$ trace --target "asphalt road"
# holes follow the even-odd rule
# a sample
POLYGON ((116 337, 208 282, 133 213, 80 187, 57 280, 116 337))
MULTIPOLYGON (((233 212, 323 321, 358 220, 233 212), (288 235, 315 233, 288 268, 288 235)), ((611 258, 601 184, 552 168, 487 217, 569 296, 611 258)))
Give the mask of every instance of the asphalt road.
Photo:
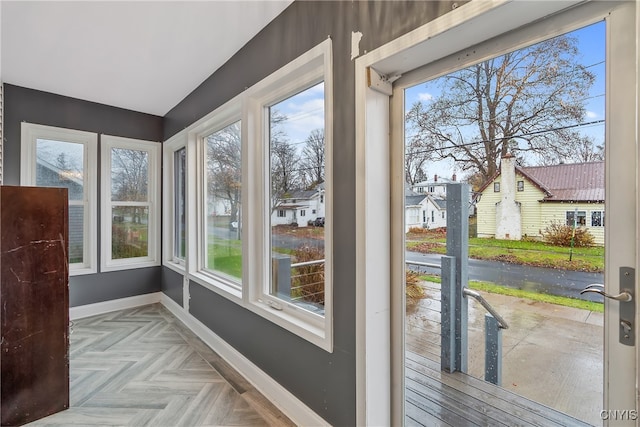
MULTIPOLYGON (((589 285, 595 283, 603 283, 603 275, 599 273, 592 273, 535 267, 500 262, 469 259, 469 267, 468 274, 470 280, 477 280, 491 282, 509 287, 593 301, 601 302, 604 298, 599 295, 591 293, 580 295, 580 291, 589 285)), ((427 263, 440 264, 441 254, 424 254, 410 251, 406 251, 406 260, 427 263)), ((410 269, 439 274, 439 269, 419 267, 409 265, 410 269)))

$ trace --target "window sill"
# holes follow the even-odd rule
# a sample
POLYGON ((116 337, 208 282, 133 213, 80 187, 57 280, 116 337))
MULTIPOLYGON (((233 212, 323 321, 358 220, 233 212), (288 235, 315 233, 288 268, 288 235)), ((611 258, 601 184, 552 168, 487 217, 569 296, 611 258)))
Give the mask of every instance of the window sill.
POLYGON ((217 280, 213 277, 200 272, 189 274, 189 279, 206 288, 223 296, 232 301, 241 305, 243 304, 242 291, 221 281, 217 280))

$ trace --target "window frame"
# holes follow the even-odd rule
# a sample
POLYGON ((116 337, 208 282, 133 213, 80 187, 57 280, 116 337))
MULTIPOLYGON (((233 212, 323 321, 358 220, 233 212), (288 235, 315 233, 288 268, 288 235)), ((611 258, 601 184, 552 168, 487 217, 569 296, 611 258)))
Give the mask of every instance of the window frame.
POLYGON ((184 273, 189 252, 189 237, 188 226, 189 202, 188 198, 189 190, 189 151, 187 147, 187 140, 185 134, 179 134, 163 143, 163 240, 163 264, 181 273, 184 273), (186 149, 186 158, 185 207, 187 220, 185 232, 186 236, 185 247, 185 261, 175 256, 175 239, 176 233, 175 226, 176 216, 175 205, 176 201, 175 186, 175 180, 176 174, 174 157, 176 153, 182 149, 186 149))
MULTIPOLYGON (((246 153, 245 118, 243 112, 243 94, 241 94, 216 109, 195 123, 184 133, 187 145, 187 168, 193 167, 188 171, 187 188, 187 199, 188 223, 196 226, 187 225, 187 259, 188 279, 237 303, 243 304, 244 283, 246 282, 248 264, 245 260, 247 252, 246 231, 247 180, 246 175, 247 166, 246 153), (241 217, 246 219, 241 229, 243 258, 242 275, 240 285, 215 274, 204 268, 206 252, 205 248, 206 238, 203 234, 207 230, 206 205, 206 153, 204 139, 208 136, 238 121, 241 121, 241 162, 242 176, 241 217), (195 184, 190 186, 191 181, 195 184)), ((171 235, 176 230, 169 230, 167 235, 171 235)))
POLYGON ((500 192, 500 183, 499 181, 495 181, 493 184, 493 191, 497 193, 498 192, 500 192))
POLYGON ((575 224, 576 227, 587 227, 587 210, 565 210, 565 221, 566 225, 571 227, 575 224), (573 218, 573 224, 569 224, 569 218, 570 214, 573 218), (580 218, 584 218, 584 224, 581 224, 579 220, 580 218))
MULTIPOLYGON (((185 279, 210 290, 321 348, 328 352, 333 352, 333 314, 332 193, 332 156, 333 88, 331 39, 327 39, 208 114, 164 143, 166 144, 178 137, 186 140, 188 177, 187 183, 188 237, 185 279), (308 312, 292 304, 285 304, 264 293, 264 286, 269 279, 271 256, 267 258, 270 228, 270 210, 266 210, 270 187, 269 170, 269 145, 265 138, 269 131, 264 112, 265 102, 273 104, 305 89, 324 80, 325 140, 325 189, 322 196, 325 213, 325 305, 324 316, 308 312), (241 288, 237 288, 202 270, 203 244, 206 221, 204 217, 206 181, 204 137, 241 120, 242 180, 242 243, 243 259, 241 288), (276 310, 275 305, 282 306, 283 310, 276 310)), ((165 221, 164 237, 170 241, 175 232, 172 221, 165 221)), ((165 152, 165 162, 173 158, 173 153, 165 152)), ((168 185, 165 194, 173 193, 173 185, 168 185)), ((186 306, 189 298, 187 285, 184 294, 186 306)), ((172 209, 171 205, 165 204, 165 209, 172 209)), ((171 266, 165 258, 163 264, 171 266)))
POLYGON ((20 186, 36 186, 36 170, 37 140, 42 139, 62 142, 83 144, 83 199, 80 204, 69 199, 69 206, 83 206, 83 263, 69 263, 69 276, 92 274, 98 273, 97 249, 98 245, 97 239, 98 233, 97 224, 98 198, 97 194, 98 178, 97 158, 98 144, 98 134, 90 132, 36 124, 24 122, 21 125, 21 163, 20 186))
POLYGON ((601 210, 596 210, 590 211, 590 219, 589 221, 590 227, 599 228, 604 227, 605 225, 605 210, 603 209, 601 210), (600 223, 599 225, 594 225, 594 219, 593 215, 596 213, 600 214, 599 215, 599 219, 600 223))
POLYGON ((161 232, 160 211, 161 189, 160 180, 161 158, 161 144, 157 142, 100 134, 101 150, 101 183, 102 187, 101 198, 101 272, 113 271, 142 268, 160 265, 160 238, 161 232), (146 203, 149 209, 148 218, 148 237, 147 242, 148 252, 147 256, 130 258, 112 259, 112 205, 122 203, 118 201, 112 201, 111 184, 111 150, 115 148, 148 152, 148 174, 147 193, 148 199, 146 203))
POLYGON ((200 154, 199 166, 203 172, 199 179, 200 189, 198 193, 199 209, 198 208, 199 219, 197 271, 200 277, 205 279, 207 283, 223 290, 236 297, 242 297, 245 272, 246 258, 243 227, 239 224, 242 243, 242 273, 239 281, 222 274, 218 274, 213 270, 206 267, 207 247, 207 238, 203 233, 207 232, 208 222, 206 197, 207 199, 207 168, 206 145, 205 139, 209 136, 239 122, 241 131, 241 183, 242 187, 240 218, 244 218, 244 194, 246 190, 244 176, 244 157, 242 127, 243 122, 239 106, 228 105, 213 118, 208 125, 195 135, 200 154))
POLYGON ((250 169, 255 175, 251 183, 259 183, 250 202, 251 223, 258 228, 247 237, 251 240, 251 259, 258 260, 257 265, 250 270, 248 293, 245 300, 249 309, 315 344, 329 352, 333 352, 333 298, 332 285, 333 281, 332 218, 332 188, 333 85, 331 39, 327 39, 258 83, 247 91, 248 125, 247 138, 252 142, 249 147, 250 169), (325 189, 325 296, 324 316, 302 309, 291 303, 271 295, 269 291, 271 265, 270 224, 270 173, 269 108, 283 100, 314 86, 324 81, 325 189))
POLYGON ((517 192, 524 192, 524 180, 518 180, 516 184, 517 192))

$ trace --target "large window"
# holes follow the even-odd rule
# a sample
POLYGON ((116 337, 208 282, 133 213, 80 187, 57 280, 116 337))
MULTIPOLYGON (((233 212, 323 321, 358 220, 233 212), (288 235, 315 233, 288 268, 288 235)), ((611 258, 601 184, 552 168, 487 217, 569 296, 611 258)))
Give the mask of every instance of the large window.
POLYGON ((204 242, 202 266, 205 271, 213 275, 218 279, 235 286, 239 289, 242 281, 242 267, 243 263, 241 234, 242 226, 242 205, 241 130, 239 121, 209 133, 203 138, 205 158, 205 204, 206 230, 204 242))
POLYGON ((173 246, 164 249, 174 251, 174 261, 165 256, 165 264, 176 269, 175 259, 185 255, 181 252, 182 233, 186 231, 187 250, 184 259, 188 279, 221 295, 327 350, 332 350, 331 234, 332 230, 331 135, 331 41, 327 40, 220 107, 165 143, 165 166, 174 173, 170 187, 165 179, 166 197, 172 202, 173 219, 165 222, 165 238, 173 239, 173 246), (186 197, 181 179, 184 164, 178 146, 172 144, 179 139, 187 148, 187 167, 193 165, 187 176, 186 197), (184 201, 188 220, 182 223, 184 201))
POLYGON ((325 229, 308 224, 304 219, 305 208, 323 210, 321 199, 324 192, 325 170, 324 82, 318 82, 268 107, 269 126, 270 194, 270 252, 272 256, 270 282, 268 289, 269 295, 314 313, 324 314, 325 261, 324 248, 325 229), (288 209, 292 215, 286 217, 280 213, 288 209))
POLYGON ((260 148, 255 151, 257 171, 256 178, 262 205, 250 209, 252 222, 257 226, 255 236, 250 246, 256 248, 255 255, 259 263, 255 269, 249 269, 252 287, 249 302, 253 310, 328 350, 332 349, 332 256, 331 235, 333 218, 331 212, 332 199, 331 146, 332 128, 331 105, 332 93, 330 43, 329 39, 264 80, 248 91, 249 117, 254 119, 249 147, 260 148), (302 212, 315 211, 314 218, 303 217, 302 212))
POLYGON ((70 275, 94 273, 97 271, 96 260, 97 256, 96 225, 97 170, 95 166, 97 162, 97 134, 73 130, 23 123, 21 129, 22 133, 21 184, 48 187, 62 187, 68 189, 69 211, 69 253, 70 275))
POLYGON ((160 144, 151 142, 102 135, 102 181, 103 185, 102 220, 102 270, 106 271, 127 268, 138 268, 158 264, 159 222, 157 204, 159 200, 159 156, 160 144))

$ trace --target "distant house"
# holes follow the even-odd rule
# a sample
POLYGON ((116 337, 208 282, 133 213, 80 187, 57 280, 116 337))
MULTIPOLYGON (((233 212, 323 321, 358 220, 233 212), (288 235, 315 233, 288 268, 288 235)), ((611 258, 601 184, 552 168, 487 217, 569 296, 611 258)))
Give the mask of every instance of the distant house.
MULTIPOLYGON (((68 192, 68 199, 71 201, 82 201, 84 196, 82 175, 77 172, 71 171, 65 168, 61 168, 40 157, 36 157, 36 173, 37 185, 51 187, 60 187, 67 188, 68 192)), ((71 263, 81 261, 83 256, 83 250, 84 228, 83 221, 84 213, 82 204, 72 204, 69 207, 69 226, 68 230, 69 244, 69 258, 71 263)))
POLYGON ((420 194, 430 194, 441 199, 446 199, 446 184, 456 182, 456 174, 453 174, 451 179, 441 177, 435 174, 433 180, 422 181, 414 184, 410 186, 411 191, 420 194))
POLYGON ((587 228, 594 237, 597 244, 604 245, 604 162, 594 162, 548 166, 524 167, 517 166, 513 156, 507 155, 501 159, 500 170, 480 189, 481 197, 476 206, 478 237, 492 237, 503 239, 519 240, 524 236, 541 239, 547 226, 555 222, 587 228))
POLYGON ((405 232, 408 232, 410 228, 426 228, 430 229, 446 227, 446 199, 429 194, 419 194, 408 189, 405 193, 405 232))
POLYGON ((314 220, 319 217, 325 217, 325 193, 324 184, 322 183, 317 185, 315 189, 311 190, 300 190, 289 193, 282 198, 278 200, 271 216, 271 225, 287 225, 296 224, 301 227, 307 226, 309 220, 314 220))

